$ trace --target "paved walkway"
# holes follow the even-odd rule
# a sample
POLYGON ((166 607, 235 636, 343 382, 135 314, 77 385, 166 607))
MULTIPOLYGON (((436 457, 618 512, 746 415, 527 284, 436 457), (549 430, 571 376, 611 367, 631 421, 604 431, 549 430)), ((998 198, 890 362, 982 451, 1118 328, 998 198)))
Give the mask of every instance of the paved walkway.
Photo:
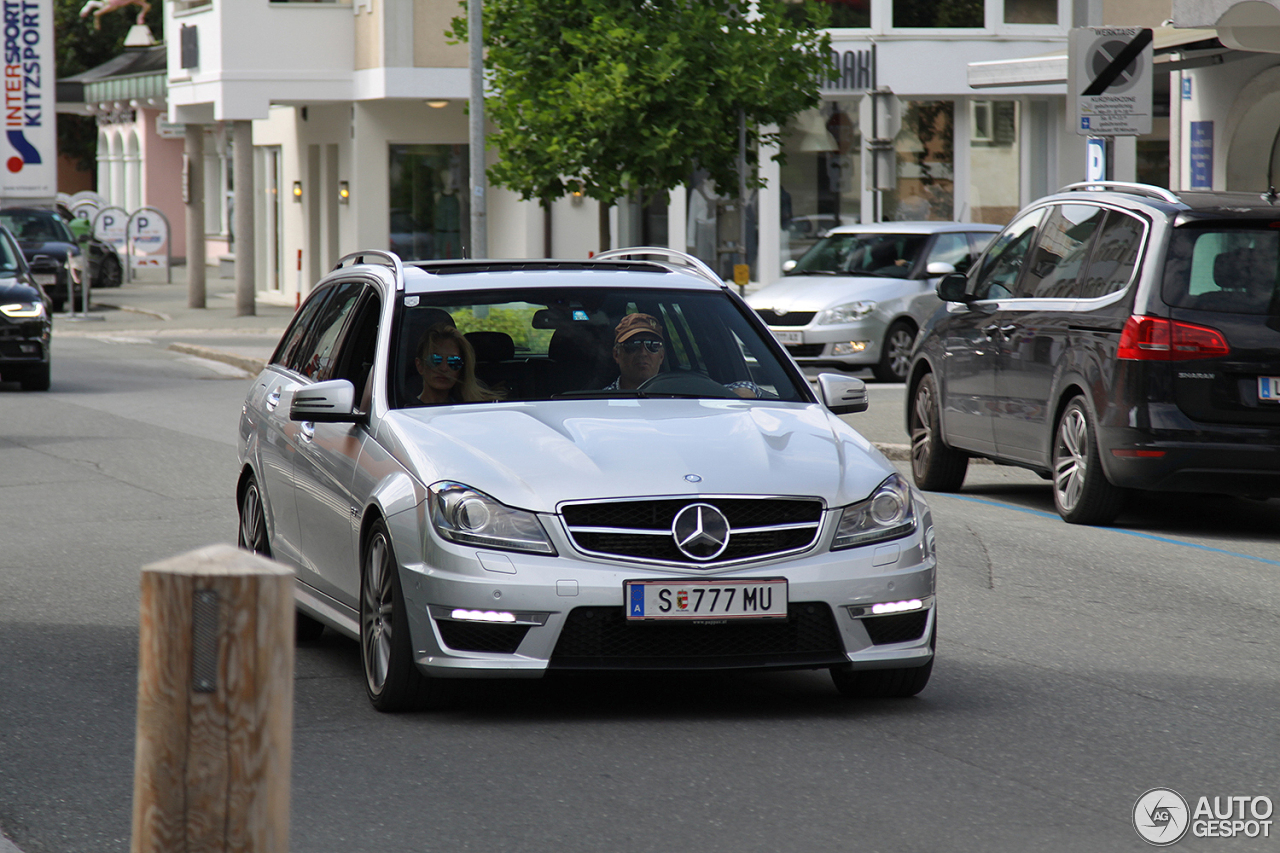
POLYGON ((256 314, 236 317, 235 284, 234 279, 218 278, 213 267, 206 281, 205 308, 190 308, 184 266, 173 269, 173 282, 146 281, 123 284, 120 288, 93 290, 89 315, 54 315, 54 337, 93 336, 107 335, 125 337, 133 336, 173 340, 169 348, 237 366, 252 374, 258 372, 271 353, 294 313, 293 305, 270 301, 260 293, 256 301, 256 314))

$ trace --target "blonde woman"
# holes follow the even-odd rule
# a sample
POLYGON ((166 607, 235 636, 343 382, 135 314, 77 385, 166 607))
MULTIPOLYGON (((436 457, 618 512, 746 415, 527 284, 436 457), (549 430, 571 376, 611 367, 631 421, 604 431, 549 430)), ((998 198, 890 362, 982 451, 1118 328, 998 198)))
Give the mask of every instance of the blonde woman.
POLYGON ((475 357, 473 348, 463 335, 453 326, 442 323, 430 327, 419 342, 415 361, 416 369, 423 379, 423 387, 418 399, 425 405, 438 405, 498 400, 498 395, 482 387, 475 375, 475 357))

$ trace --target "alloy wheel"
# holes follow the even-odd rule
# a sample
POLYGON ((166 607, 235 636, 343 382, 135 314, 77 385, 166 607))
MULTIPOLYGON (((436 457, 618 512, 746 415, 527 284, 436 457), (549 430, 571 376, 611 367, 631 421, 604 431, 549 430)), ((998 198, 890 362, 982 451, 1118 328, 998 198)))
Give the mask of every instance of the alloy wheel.
POLYGON ((271 556, 267 540, 265 518, 262 507, 261 496, 255 481, 251 479, 245 489, 241 504, 238 546, 264 556, 271 556))
POLYGON ((929 382, 922 382, 916 393, 913 407, 914 415, 910 429, 912 469, 918 478, 927 470, 931 459, 932 443, 934 427, 932 410, 934 405, 933 394, 933 384, 929 382))
POLYGON ((367 553, 361 596, 361 643, 366 675, 371 693, 378 694, 385 688, 390 667, 394 627, 393 616, 394 601, 393 596, 391 554, 384 534, 377 530, 370 541, 367 553))
POLYGON ((1058 501, 1063 510, 1069 512, 1076 507, 1082 494, 1088 469, 1089 432, 1088 423, 1083 410, 1073 406, 1065 413, 1059 426, 1054 455, 1054 487, 1057 493, 1058 501))
POLYGON ((891 333, 886 343, 888 350, 888 366, 892 373, 901 381, 906 377, 909 365, 912 345, 914 341, 914 335, 904 327, 899 327, 891 333))

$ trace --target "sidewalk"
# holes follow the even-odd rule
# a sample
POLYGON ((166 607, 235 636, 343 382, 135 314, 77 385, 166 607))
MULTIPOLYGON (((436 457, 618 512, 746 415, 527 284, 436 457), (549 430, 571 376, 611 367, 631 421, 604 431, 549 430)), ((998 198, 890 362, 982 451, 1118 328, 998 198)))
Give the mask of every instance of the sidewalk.
POLYGON ((149 281, 126 283, 118 288, 93 290, 88 317, 60 314, 54 316, 53 337, 108 336, 179 339, 168 345, 170 349, 233 365, 255 375, 270 356, 294 313, 294 306, 268 302, 261 293, 255 301, 255 315, 236 316, 235 279, 217 277, 217 268, 211 267, 206 281, 205 308, 188 308, 188 290, 185 267, 175 267, 172 272, 173 282, 149 281))

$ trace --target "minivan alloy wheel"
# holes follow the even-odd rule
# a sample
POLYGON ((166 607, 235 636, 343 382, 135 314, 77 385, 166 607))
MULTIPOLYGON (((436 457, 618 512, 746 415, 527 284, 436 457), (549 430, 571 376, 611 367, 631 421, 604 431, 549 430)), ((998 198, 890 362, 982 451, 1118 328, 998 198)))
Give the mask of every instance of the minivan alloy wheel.
POLYGON ((1054 439, 1052 457, 1053 492, 1056 509, 1065 521, 1081 524, 1104 524, 1113 521, 1123 508, 1125 491, 1107 481, 1101 465, 1093 423, 1082 398, 1076 397, 1067 406, 1059 420, 1054 439))
POLYGON ((941 435, 940 404, 935 377, 931 372, 922 377, 914 389, 908 421, 908 429, 911 442, 911 460, 913 479, 919 488, 929 491, 957 491, 964 482, 969 456, 946 445, 941 435))

